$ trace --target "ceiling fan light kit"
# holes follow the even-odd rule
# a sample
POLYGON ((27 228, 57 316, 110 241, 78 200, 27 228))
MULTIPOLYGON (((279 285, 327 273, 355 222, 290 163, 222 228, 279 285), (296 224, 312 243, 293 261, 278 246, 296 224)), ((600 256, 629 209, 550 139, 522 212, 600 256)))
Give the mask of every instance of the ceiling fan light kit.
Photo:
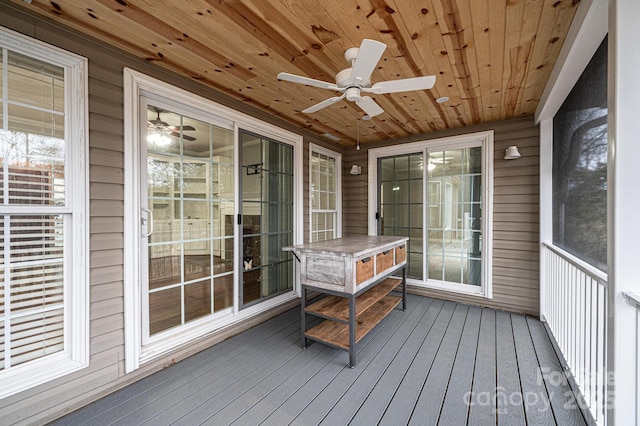
POLYGON ((156 119, 148 120, 147 127, 149 133, 147 137, 147 141, 160 146, 167 146, 171 141, 170 136, 180 139, 181 138, 187 141, 194 141, 197 139, 184 133, 186 131, 195 131, 196 129, 192 126, 188 125, 180 126, 172 126, 161 119, 160 114, 163 112, 167 112, 159 108, 153 108, 157 115, 156 119))
POLYGON ((379 82, 371 85, 371 76, 386 49, 386 45, 378 41, 368 39, 364 39, 359 47, 353 47, 346 50, 344 54, 345 58, 352 66, 338 72, 335 77, 336 84, 283 72, 278 75, 278 79, 295 83, 342 92, 342 95, 327 99, 302 111, 304 113, 312 113, 345 99, 358 105, 366 114, 367 120, 385 112, 371 96, 363 96, 362 92, 380 95, 384 94, 418 90, 426 90, 432 88, 436 80, 435 76, 424 76, 379 82))

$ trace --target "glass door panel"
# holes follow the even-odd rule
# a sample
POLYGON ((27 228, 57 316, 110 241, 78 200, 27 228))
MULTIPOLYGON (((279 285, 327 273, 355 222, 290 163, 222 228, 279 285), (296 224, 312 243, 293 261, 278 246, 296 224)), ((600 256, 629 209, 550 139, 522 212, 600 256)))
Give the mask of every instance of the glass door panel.
POLYGON ((481 218, 482 147, 428 152, 425 171, 424 155, 420 153, 381 158, 378 164, 380 212, 379 233, 384 235, 408 236, 408 277, 420 280, 433 280, 458 284, 482 285, 481 250, 482 245, 481 218))
POLYGON ((147 155, 146 184, 147 207, 151 212, 147 220, 154 222, 148 227, 154 229, 147 241, 147 266, 148 282, 146 298, 147 303, 148 337, 169 329, 180 326, 233 306, 233 233, 233 222, 228 226, 224 219, 226 212, 233 217, 234 204, 233 177, 233 131, 148 104, 147 111, 147 131, 144 140, 147 155))
POLYGON ((407 277, 423 280, 423 153, 414 154, 383 158, 379 160, 380 180, 379 188, 380 212, 379 231, 380 235, 404 236, 409 237, 407 263, 407 277))
POLYGON ((427 228, 428 278, 448 282, 475 285, 481 285, 481 184, 482 177, 481 168, 481 147, 435 152, 430 152, 428 156, 429 167, 428 178, 427 228))
POLYGON ((243 275, 240 306, 244 307, 293 289, 293 265, 290 253, 282 251, 282 247, 293 243, 293 147, 244 131, 240 134, 242 158, 242 261, 243 275))

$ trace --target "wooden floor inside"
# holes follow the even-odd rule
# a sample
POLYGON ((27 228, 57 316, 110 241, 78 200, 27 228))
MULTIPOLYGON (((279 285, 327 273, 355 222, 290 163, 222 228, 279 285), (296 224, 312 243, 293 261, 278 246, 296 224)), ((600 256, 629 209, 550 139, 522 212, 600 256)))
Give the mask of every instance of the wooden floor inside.
POLYGON ((571 392, 543 324, 532 317, 417 296, 409 296, 406 312, 396 309, 360 342, 356 368, 348 368, 348 353, 315 342, 303 351, 300 346, 299 309, 294 309, 99 400, 57 421, 56 425, 104 425, 115 424, 138 425, 259 425, 347 425, 402 425, 406 424, 427 425, 579 425, 585 422, 571 392))

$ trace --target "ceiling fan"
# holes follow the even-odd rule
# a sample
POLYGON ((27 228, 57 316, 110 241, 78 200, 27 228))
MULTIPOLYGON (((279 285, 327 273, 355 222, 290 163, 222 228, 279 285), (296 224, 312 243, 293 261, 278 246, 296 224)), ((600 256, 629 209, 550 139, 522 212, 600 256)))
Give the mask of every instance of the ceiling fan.
POLYGON ((147 128, 161 132, 177 138, 181 137, 185 140, 190 141, 195 141, 197 138, 184 134, 184 131, 195 131, 196 129, 192 126, 188 125, 184 126, 172 126, 167 123, 160 118, 160 114, 164 112, 161 108, 153 108, 157 115, 156 119, 150 120, 148 122, 147 128))
POLYGON ((335 78, 336 84, 282 72, 276 77, 281 80, 342 92, 342 95, 327 99, 302 111, 304 113, 312 113, 338 102, 344 98, 357 104, 366 114, 365 118, 370 118, 385 112, 370 96, 362 96, 361 93, 385 94, 428 89, 432 88, 436 80, 435 76, 426 76, 378 82, 372 85, 370 79, 375 68, 386 48, 385 44, 374 40, 364 39, 359 48, 353 47, 346 50, 344 57, 352 66, 337 73, 335 78))

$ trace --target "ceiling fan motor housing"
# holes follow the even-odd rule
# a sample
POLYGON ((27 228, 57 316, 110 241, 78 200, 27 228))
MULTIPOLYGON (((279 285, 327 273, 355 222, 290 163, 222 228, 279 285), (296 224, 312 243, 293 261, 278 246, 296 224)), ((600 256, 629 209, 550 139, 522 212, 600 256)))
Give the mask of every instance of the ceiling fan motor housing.
POLYGON ((357 87, 351 87, 346 90, 346 99, 352 102, 353 102, 357 101, 360 97, 360 89, 357 87))
POLYGON ((370 86, 370 80, 353 81, 351 78, 352 68, 347 68, 337 73, 335 78, 337 86, 342 88, 351 86, 368 87, 370 86))

